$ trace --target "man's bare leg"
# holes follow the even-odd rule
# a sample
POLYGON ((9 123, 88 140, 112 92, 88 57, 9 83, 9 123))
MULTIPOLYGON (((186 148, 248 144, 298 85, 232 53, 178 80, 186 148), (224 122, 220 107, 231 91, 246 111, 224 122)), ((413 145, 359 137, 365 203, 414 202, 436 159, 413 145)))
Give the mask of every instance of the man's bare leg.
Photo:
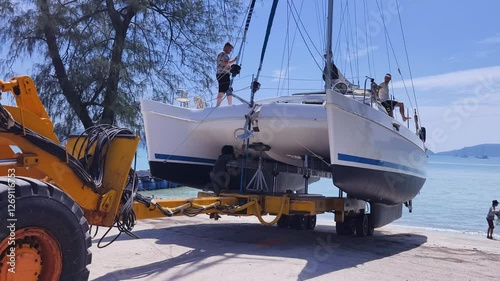
POLYGON ((224 93, 223 92, 219 92, 217 98, 216 108, 217 107, 219 107, 223 99, 224 95, 224 93))
POLYGON ((405 116, 404 103, 400 102, 399 102, 394 106, 398 106, 400 110, 400 113, 402 117, 403 121, 408 121, 406 120, 411 119, 411 117, 407 117, 405 116))
POLYGON ((227 97, 228 105, 231 106, 232 104, 232 95, 227 95, 227 97))

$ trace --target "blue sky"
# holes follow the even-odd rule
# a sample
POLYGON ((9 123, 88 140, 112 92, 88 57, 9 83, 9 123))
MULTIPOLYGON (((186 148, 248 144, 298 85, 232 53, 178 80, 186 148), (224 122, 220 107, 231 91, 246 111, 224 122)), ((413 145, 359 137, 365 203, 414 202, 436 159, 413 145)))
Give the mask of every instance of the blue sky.
MULTIPOLYGON (((392 73, 393 79, 391 93, 409 108, 418 108, 421 124, 427 128, 427 146, 434 151, 444 151, 482 143, 500 143, 500 27, 500 1, 488 0, 469 1, 391 0, 342 1, 336 0, 335 4, 334 25, 334 57, 337 64, 347 77, 354 78, 354 82, 363 84, 365 75, 373 76, 380 84, 386 71, 392 73), (398 3, 411 68, 408 67, 397 5, 398 3), (413 78, 414 92, 411 87, 410 72, 413 78), (385 21, 381 21, 381 10, 385 21), (398 75, 398 64, 402 74, 398 75)), ((287 0, 282 0, 279 4, 260 79, 262 89, 257 94, 257 98, 271 97, 311 89, 320 89, 324 86, 321 79, 322 59, 325 43, 322 19, 326 1, 318 0, 294 1, 294 5, 300 16, 302 24, 315 45, 308 43, 309 48, 313 50, 311 55, 296 30, 296 24, 289 15, 290 23, 287 27, 287 0), (278 85, 288 84, 292 90, 276 90, 278 85), (295 35, 295 40, 292 48, 292 40, 295 35), (317 11, 321 11, 318 19, 317 11)), ((242 61, 242 73, 235 81, 235 90, 244 89, 237 93, 246 99, 250 96, 248 86, 252 74, 256 74, 269 11, 272 1, 258 1, 250 27, 242 61)), ((240 46, 238 41, 232 56, 237 54, 240 46)))
MULTIPOLYGON (((462 1, 397 0, 336 0, 334 19, 334 56, 336 64, 347 77, 362 85, 366 74, 381 82, 385 73, 390 72, 393 76, 391 92, 410 109, 419 108, 421 124, 427 128, 427 144, 430 149, 438 152, 483 143, 500 143, 500 16, 500 1, 492 0, 462 1), (416 98, 415 102, 401 31, 399 17, 396 4, 398 4, 401 17, 416 98), (387 42, 385 29, 393 49, 387 42), (402 74, 398 75, 398 63, 402 74), (385 20, 381 21, 381 12, 385 20)), ((280 0, 260 78, 261 88, 257 93, 256 99, 272 97, 311 90, 320 90, 324 87, 321 75, 325 45, 324 17, 326 0, 293 0, 293 6, 287 6, 287 0, 280 0), (309 39, 306 45, 298 32, 292 16, 287 16, 287 10, 296 10, 301 23, 304 36, 309 39)), ((256 6, 241 59, 242 70, 233 87, 242 98, 249 99, 250 95, 249 86, 252 75, 256 75, 271 4, 271 0, 258 0, 256 6)), ((30 60, 24 60, 18 64, 19 74, 29 74, 30 60)), ((241 42, 234 42, 236 47, 231 56, 238 54, 241 42)), ((242 22, 230 23, 239 26, 244 22, 242 16, 242 22)), ((227 34, 230 41, 236 34, 227 34)), ((217 91, 215 82, 211 93, 217 91)))

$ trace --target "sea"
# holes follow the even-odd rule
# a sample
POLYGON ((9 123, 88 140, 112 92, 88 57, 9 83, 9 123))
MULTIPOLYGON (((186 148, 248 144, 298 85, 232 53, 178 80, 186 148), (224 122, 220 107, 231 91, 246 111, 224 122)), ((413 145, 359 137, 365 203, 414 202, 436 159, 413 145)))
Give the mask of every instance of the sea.
MULTIPOLYGON (((429 155, 427 180, 420 192, 413 200, 413 209, 411 214, 407 208, 403 206, 403 216, 391 224, 437 231, 458 232, 473 235, 485 235, 487 228, 486 215, 494 199, 500 200, 500 157, 491 157, 487 159, 480 159, 473 157, 466 158, 450 156, 429 155)), ((144 195, 152 195, 156 198, 191 198, 196 196, 199 190, 187 187, 178 187, 169 189, 140 192, 144 195)), ((321 194, 327 196, 338 196, 339 192, 330 179, 323 179, 308 186, 310 194, 321 194)), ((143 151, 137 155, 136 169, 148 169, 147 152, 143 151)), ((334 220, 333 213, 327 213, 318 216, 318 225, 321 221, 334 220)))

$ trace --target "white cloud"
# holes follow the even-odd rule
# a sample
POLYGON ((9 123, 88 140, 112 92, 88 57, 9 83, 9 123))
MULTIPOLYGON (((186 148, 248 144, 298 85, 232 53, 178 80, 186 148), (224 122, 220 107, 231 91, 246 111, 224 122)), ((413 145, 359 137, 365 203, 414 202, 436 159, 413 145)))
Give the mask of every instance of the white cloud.
POLYGON ((368 46, 370 47, 362 48, 358 49, 357 51, 355 50, 352 51, 352 56, 350 56, 346 57, 346 61, 356 60, 362 57, 364 57, 368 55, 368 54, 372 54, 374 51, 378 49, 378 46, 368 46))
POLYGON ((479 41, 478 43, 481 44, 500 44, 500 33, 490 37, 489 37, 479 41))
MULTIPOLYGON (((452 89, 470 87, 486 87, 484 88, 498 87, 498 83, 500 83, 500 66, 490 67, 459 71, 442 74, 431 76, 417 78, 413 80, 414 87, 420 90, 431 90, 439 88, 450 88, 452 89)), ((404 88, 402 81, 396 81, 393 86, 395 88, 404 88)), ((410 81, 406 81, 406 85, 410 85, 410 81)))
POLYGON ((427 128, 427 139, 426 143, 427 147, 435 152, 451 150, 482 143, 500 143, 500 135, 491 126, 491 120, 498 120, 499 116, 498 107, 490 106, 482 106, 466 108, 458 106, 442 106, 440 107, 424 107, 420 108, 420 112, 422 125, 427 128))
MULTIPOLYGON (((427 144, 429 149, 439 152, 484 143, 500 143, 500 136, 497 130, 493 129, 491 121, 500 119, 500 66, 489 67, 452 72, 431 76, 421 77, 414 79, 414 84, 419 96, 419 103, 427 106, 419 106, 421 125, 427 127, 427 144)), ((400 81, 394 82, 394 88, 402 88, 404 84, 400 81)), ((408 80, 405 85, 410 85, 408 80)))

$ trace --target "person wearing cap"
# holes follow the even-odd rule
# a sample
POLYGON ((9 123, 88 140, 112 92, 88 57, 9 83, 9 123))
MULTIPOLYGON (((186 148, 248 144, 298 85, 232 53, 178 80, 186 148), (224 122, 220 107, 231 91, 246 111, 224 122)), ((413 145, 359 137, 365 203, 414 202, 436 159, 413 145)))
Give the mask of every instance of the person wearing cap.
POLYGON ((486 219, 488 223, 487 238, 489 239, 493 239, 493 234, 494 226, 493 222, 495 214, 496 216, 500 215, 500 211, 497 211, 496 208, 497 207, 499 203, 497 200, 493 200, 492 203, 492 207, 490 207, 486 219))
POLYGON ((229 55, 233 49, 232 43, 226 42, 223 49, 217 56, 217 71, 216 76, 218 83, 218 91, 217 102, 216 106, 219 107, 225 94, 227 94, 228 105, 232 105, 232 93, 228 92, 230 84, 230 72, 231 66, 236 62, 237 58, 230 60, 229 55))
POLYGON ((405 116, 405 114, 404 103, 390 99, 389 90, 389 83, 391 80, 391 74, 387 73, 384 78, 384 82, 380 83, 378 87, 378 94, 377 92, 378 99, 384 107, 389 115, 393 118, 393 111, 394 107, 399 107, 401 116, 402 116, 404 122, 405 121, 412 118, 405 116))

